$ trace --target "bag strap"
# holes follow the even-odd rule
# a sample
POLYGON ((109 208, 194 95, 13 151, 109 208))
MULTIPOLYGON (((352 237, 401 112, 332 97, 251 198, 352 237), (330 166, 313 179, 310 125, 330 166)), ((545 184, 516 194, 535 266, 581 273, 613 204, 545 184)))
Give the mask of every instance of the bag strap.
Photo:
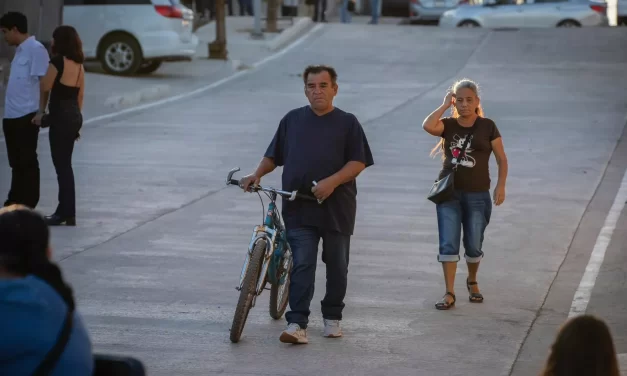
POLYGON ((47 354, 43 361, 39 365, 33 374, 33 376, 44 376, 50 374, 54 368, 65 348, 70 336, 73 322, 73 311, 68 309, 61 331, 55 344, 47 354))
MULTIPOLYGON (((462 158, 465 154, 466 149, 470 141, 473 137, 474 129, 472 129, 466 136, 464 143, 460 151, 459 158, 462 158)), ((457 158, 453 158, 452 161, 454 165, 453 169, 456 170, 458 165, 458 161, 457 158)))

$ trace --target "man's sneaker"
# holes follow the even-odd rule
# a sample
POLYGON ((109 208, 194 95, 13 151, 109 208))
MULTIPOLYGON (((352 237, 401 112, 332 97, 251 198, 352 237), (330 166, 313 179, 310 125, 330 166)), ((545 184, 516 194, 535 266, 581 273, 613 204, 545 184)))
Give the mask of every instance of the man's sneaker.
POLYGON ((285 331, 281 332, 280 341, 284 343, 299 344, 307 344, 308 342, 306 329, 302 329, 299 325, 294 323, 290 323, 285 331))
POLYGON ((340 321, 338 320, 330 320, 324 319, 324 336, 328 338, 334 338, 341 337, 342 335, 342 331, 340 325, 340 321))

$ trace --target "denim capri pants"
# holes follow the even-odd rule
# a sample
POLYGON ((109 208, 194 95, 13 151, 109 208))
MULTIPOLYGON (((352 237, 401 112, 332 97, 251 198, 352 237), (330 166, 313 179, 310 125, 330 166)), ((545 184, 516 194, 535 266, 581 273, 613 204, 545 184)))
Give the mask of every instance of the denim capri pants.
POLYGON ((465 250, 465 258, 468 263, 479 263, 483 256, 482 246, 484 238, 484 232, 490 220, 492 209, 492 201, 489 191, 471 192, 455 191, 454 196, 451 200, 436 205, 439 235, 439 249, 438 262, 458 262, 460 258, 460 247, 461 235, 463 229, 463 242, 465 250))

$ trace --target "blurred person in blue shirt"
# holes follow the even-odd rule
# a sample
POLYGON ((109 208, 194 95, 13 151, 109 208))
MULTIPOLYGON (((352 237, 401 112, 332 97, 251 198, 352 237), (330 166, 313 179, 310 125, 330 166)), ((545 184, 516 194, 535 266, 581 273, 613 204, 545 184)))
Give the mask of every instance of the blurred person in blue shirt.
POLYGON ((70 324, 69 338, 62 348, 59 357, 48 367, 50 376, 73 375, 77 376, 92 375, 94 371, 94 361, 91 342, 88 333, 80 315, 76 312, 72 289, 64 282, 61 271, 51 260, 51 251, 49 245, 49 230, 44 218, 33 210, 21 205, 12 205, 0 209, 0 375, 32 375, 40 366, 58 342, 66 322, 66 316, 71 317, 70 324))

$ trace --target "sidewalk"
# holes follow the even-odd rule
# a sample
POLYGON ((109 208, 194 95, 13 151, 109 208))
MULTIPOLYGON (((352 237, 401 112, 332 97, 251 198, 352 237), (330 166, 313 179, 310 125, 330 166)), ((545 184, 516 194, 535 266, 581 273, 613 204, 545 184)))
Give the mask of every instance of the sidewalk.
MULTIPOLYGON (((294 18, 292 22, 288 20, 279 20, 279 33, 265 33, 264 40, 251 39, 250 32, 253 28, 254 22, 253 17, 227 17, 226 25, 228 60, 208 60, 208 44, 215 40, 215 21, 198 29, 196 33, 200 41, 194 61, 164 63, 161 68, 151 75, 122 77, 104 74, 98 63, 86 63, 85 87, 86 87, 83 115, 85 120, 167 97, 185 93, 208 85, 231 75, 238 70, 248 69, 255 63, 271 55, 295 40, 312 28, 313 24, 309 18, 304 17, 294 18)), ((0 118, 3 113, 4 94, 0 101, 0 118)), ((266 25, 262 20, 262 28, 266 25)))

